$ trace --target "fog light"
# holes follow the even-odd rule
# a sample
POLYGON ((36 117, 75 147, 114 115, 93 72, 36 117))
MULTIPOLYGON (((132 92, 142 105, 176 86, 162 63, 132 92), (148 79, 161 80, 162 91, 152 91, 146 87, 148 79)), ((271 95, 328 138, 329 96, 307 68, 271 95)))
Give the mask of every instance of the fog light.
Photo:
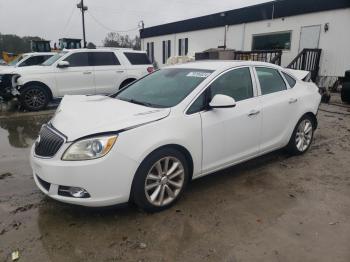
POLYGON ((77 187, 71 187, 63 186, 59 186, 58 193, 60 195, 68 197, 81 198, 89 198, 90 196, 90 195, 85 189, 77 187))
POLYGON ((78 198, 83 198, 87 195, 89 195, 87 191, 85 189, 77 187, 70 187, 69 190, 69 192, 73 197, 78 198))

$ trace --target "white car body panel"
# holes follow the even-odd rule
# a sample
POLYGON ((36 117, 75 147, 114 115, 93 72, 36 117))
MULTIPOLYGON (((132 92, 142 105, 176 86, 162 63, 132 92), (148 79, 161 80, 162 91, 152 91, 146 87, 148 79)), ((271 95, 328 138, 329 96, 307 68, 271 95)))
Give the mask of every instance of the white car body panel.
POLYGON ((288 142, 299 119, 307 112, 316 115, 321 97, 315 84, 297 80, 295 86, 287 90, 264 96, 261 95, 260 86, 254 74, 254 66, 272 67, 283 72, 283 68, 265 63, 251 62, 225 62, 200 62, 173 66, 172 68, 210 69, 216 70, 175 107, 162 109, 146 107, 108 97, 96 96, 66 96, 51 121, 53 127, 66 136, 65 143, 52 159, 47 159, 36 156, 34 152, 34 145, 31 154, 31 163, 36 183, 44 193, 60 201, 87 206, 102 206, 118 204, 129 200, 132 183, 136 171, 144 159, 152 152, 164 146, 174 145, 188 152, 193 162, 193 179, 236 164, 285 146, 288 142), (209 86, 211 82, 227 70, 244 66, 250 66, 255 89, 253 98, 236 102, 235 108, 221 108, 198 112, 190 115, 186 114, 188 108, 203 91, 209 86), (86 161, 63 161, 61 158, 66 149, 75 141, 84 137, 109 132, 118 132, 117 142, 106 156, 98 159, 86 161), (59 196, 57 192, 58 185, 82 187, 91 194, 91 198, 81 199, 59 196), (50 190, 46 191, 38 181, 37 176, 51 184, 50 190), (298 100, 294 103, 288 103, 293 98, 298 100), (260 112, 250 116, 253 110, 260 112))
POLYGON ((65 95, 81 95, 79 94, 94 95, 96 92, 95 88, 94 75, 94 66, 86 66, 84 67, 79 67, 55 68, 53 73, 46 76, 46 82, 50 82, 51 78, 55 79, 56 85, 56 92, 58 97, 61 97, 65 95))

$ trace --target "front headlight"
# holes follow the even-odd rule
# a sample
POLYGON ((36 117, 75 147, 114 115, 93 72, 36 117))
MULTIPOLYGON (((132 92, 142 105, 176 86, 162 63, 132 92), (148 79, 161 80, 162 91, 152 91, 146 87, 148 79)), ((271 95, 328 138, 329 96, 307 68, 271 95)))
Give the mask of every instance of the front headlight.
POLYGON ((111 149, 115 143, 117 139, 118 135, 111 135, 109 136, 94 137, 88 139, 80 140, 74 143, 67 149, 63 155, 62 160, 68 161, 72 161, 89 160, 100 158, 106 155, 111 149))

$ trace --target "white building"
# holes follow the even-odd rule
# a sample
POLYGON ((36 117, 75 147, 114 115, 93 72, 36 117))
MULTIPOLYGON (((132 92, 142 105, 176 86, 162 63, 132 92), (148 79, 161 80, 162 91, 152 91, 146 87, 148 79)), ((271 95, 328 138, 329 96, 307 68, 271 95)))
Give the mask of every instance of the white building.
MULTIPOLYGON (((232 49, 244 51, 259 50, 283 49, 281 65, 286 66, 305 48, 317 48, 322 49, 320 61, 319 75, 321 79, 333 82, 337 76, 343 76, 345 71, 350 69, 350 0, 280 0, 261 4, 200 17, 166 24, 147 28, 140 31, 142 49, 147 51, 151 60, 156 61, 159 67, 165 66, 168 57, 188 54, 193 57, 196 52, 201 52, 208 49, 223 46, 232 49)), ((327 86, 332 83, 322 83, 327 86)))

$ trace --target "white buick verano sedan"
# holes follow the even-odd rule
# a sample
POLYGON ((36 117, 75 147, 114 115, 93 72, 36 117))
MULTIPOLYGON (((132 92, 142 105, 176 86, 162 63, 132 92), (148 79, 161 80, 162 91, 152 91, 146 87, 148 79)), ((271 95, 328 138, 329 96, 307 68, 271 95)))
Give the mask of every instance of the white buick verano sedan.
POLYGON ((133 83, 111 97, 95 96, 65 96, 51 121, 42 127, 40 134, 31 151, 31 163, 36 184, 45 194, 59 201, 87 206, 108 206, 132 201, 147 211, 159 211, 172 205, 179 199, 189 181, 286 146, 293 154, 302 154, 310 147, 317 124, 316 116, 321 98, 315 83, 300 81, 292 71, 271 64, 256 62, 206 61, 168 67, 157 71, 133 83))

